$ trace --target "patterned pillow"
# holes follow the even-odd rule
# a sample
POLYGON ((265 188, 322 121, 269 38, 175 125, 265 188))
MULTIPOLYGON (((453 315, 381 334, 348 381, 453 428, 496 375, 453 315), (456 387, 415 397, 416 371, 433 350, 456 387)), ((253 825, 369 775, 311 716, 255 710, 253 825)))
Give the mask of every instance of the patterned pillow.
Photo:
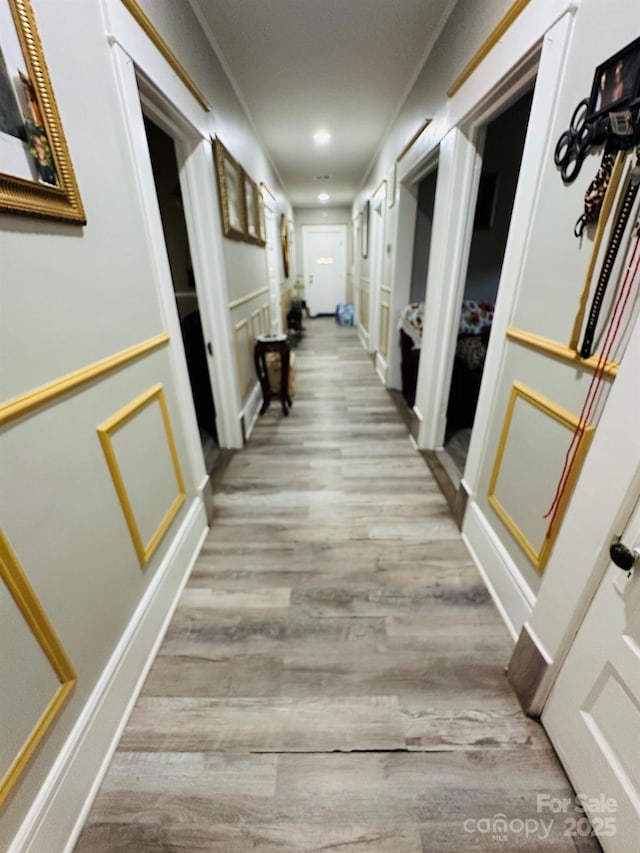
POLYGON ((456 357, 463 361, 470 370, 477 370, 483 366, 486 354, 486 349, 481 337, 477 335, 459 338, 456 347, 456 357))
POLYGON ((493 303, 487 302, 478 303, 472 300, 463 300, 460 318, 459 329, 459 333, 464 334, 479 334, 490 329, 492 324, 494 311, 495 307, 493 303))

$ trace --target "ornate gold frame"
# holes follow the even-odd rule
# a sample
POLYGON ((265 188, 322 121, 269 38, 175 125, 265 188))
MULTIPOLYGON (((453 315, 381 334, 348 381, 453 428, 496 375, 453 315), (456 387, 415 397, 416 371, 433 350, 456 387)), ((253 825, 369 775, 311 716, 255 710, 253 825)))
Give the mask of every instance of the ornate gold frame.
POLYGON ((285 214, 282 212, 280 219, 280 236, 283 264, 284 279, 288 279, 290 270, 289 268, 290 264, 289 249, 289 236, 287 220, 285 214))
POLYGON ((224 237, 238 240, 245 240, 247 232, 245 199, 244 192, 244 174, 240 166, 217 136, 213 141, 214 145, 215 162, 218 185, 224 237), (235 175, 234 187, 229 186, 230 180, 234 180, 235 175))
POLYGON ((46 138, 55 167, 58 186, 51 185, 0 172, 0 211, 86 224, 86 220, 61 123, 32 9, 29 0, 7 0, 14 21, 16 33, 21 49, 26 71, 42 126, 42 135, 46 138))
POLYGON ((59 680, 60 685, 44 710, 29 736, 0 780, 0 806, 4 801, 13 787, 74 687, 77 676, 56 634, 40 604, 5 534, 0 529, 0 576, 59 680))

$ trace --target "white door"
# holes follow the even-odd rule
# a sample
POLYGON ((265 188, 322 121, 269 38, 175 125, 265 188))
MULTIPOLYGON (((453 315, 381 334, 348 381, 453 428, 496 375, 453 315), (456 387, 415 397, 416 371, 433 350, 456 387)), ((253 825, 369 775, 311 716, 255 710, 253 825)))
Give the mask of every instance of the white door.
MULTIPOLYGON (((582 797, 585 809, 602 846, 607 853, 629 853, 640 849, 640 564, 636 565, 630 577, 611 562, 587 613, 555 684, 542 716, 542 721, 578 795, 582 797)), ((620 538, 629 549, 640 547, 640 501, 620 538)), ((567 829, 577 838, 586 831, 585 822, 580 823, 580 812, 573 810, 562 813, 567 829)))
POLYGON ((334 314, 337 304, 346 302, 346 251, 347 231, 344 225, 320 225, 318 226, 302 226, 306 301, 311 315, 326 314, 334 314))

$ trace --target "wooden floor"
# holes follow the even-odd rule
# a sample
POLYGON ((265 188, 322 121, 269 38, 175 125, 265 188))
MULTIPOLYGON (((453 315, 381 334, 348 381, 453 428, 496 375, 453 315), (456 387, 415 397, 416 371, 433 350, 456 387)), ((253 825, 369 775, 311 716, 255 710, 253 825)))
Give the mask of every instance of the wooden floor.
POLYGON ((503 673, 513 644, 468 555, 443 498, 351 328, 337 327, 331 319, 307 321, 307 333, 297 350, 297 396, 288 419, 274 403, 258 423, 245 450, 233 457, 215 497, 215 521, 77 844, 76 853, 111 851, 212 851, 216 853, 308 853, 328 850, 355 853, 412 853, 479 850, 524 851, 599 851, 595 841, 567 838, 564 816, 537 810, 537 795, 574 796, 541 727, 522 714, 503 673), (495 835, 493 821, 502 817, 508 822, 507 834, 495 835))

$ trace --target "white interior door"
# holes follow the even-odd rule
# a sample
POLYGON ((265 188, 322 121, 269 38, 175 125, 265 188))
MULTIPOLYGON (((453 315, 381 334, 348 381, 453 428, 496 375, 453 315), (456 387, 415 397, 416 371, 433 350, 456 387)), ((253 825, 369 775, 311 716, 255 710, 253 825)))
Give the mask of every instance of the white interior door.
MULTIPOLYGON (((542 716, 542 720, 576 790, 584 799, 585 809, 602 846, 607 853, 625 853, 640 849, 640 565, 635 565, 630 578, 619 568, 611 563, 576 637, 556 682, 542 716)), ((640 505, 639 501, 622 535, 622 542, 630 549, 640 547, 640 505)), ((566 823, 575 836, 584 832, 585 825, 566 823)), ((567 822, 581 817, 573 809, 562 814, 567 822)))
POLYGON ((338 303, 346 302, 346 251, 347 233, 346 226, 339 225, 302 226, 306 298, 308 309, 312 315, 323 314, 334 314, 338 303))

